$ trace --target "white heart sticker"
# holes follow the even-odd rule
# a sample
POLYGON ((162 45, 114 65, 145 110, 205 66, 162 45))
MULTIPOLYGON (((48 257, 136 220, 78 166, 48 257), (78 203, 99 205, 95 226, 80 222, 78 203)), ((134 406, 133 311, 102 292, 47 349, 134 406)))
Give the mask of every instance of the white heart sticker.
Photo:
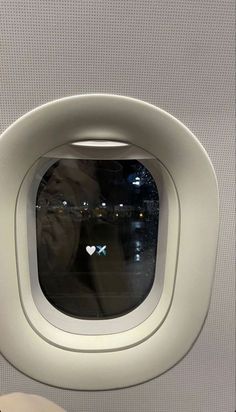
POLYGON ((89 255, 93 255, 94 251, 95 253, 96 247, 94 246, 86 246, 86 250, 89 255))

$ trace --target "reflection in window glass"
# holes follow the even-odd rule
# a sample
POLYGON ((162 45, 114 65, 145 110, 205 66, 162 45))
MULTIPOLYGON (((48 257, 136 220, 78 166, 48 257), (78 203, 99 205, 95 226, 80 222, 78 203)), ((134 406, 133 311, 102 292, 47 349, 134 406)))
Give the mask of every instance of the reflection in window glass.
POLYGON ((142 303, 150 291, 154 281, 156 260, 159 206, 158 192, 154 179, 148 170, 137 160, 95 160, 61 159, 52 165, 44 175, 39 185, 36 202, 36 220, 38 271, 40 286, 48 301, 59 310, 71 316, 88 319, 105 319, 125 315, 142 303))

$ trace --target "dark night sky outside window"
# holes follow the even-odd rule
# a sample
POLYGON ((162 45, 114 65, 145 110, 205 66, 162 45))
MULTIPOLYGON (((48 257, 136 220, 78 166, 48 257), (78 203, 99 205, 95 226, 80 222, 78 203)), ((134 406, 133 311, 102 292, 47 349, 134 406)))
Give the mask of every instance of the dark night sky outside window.
POLYGON ((138 160, 97 160, 61 159, 52 165, 44 175, 39 185, 36 202, 36 221, 38 272, 41 289, 50 303, 60 311, 70 316, 86 319, 107 319, 125 315, 141 304, 148 295, 152 287, 155 275, 159 209, 159 198, 155 180, 147 169, 138 160))

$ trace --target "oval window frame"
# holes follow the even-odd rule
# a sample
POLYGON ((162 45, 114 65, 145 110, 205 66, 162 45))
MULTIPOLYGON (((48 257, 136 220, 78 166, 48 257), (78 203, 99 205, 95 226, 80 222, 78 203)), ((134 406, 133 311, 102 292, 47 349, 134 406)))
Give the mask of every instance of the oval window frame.
MULTIPOLYGON (((18 254, 18 274, 23 306, 27 317, 41 335, 51 342, 60 346, 70 348, 73 341, 73 349, 84 350, 88 347, 92 350, 101 351, 111 348, 116 350, 134 345, 150 336, 162 322, 170 306, 173 293, 175 272, 178 249, 179 217, 179 209, 177 197, 173 182, 164 167, 151 155, 136 146, 117 149, 108 149, 105 155, 103 147, 103 158, 131 158, 140 159, 145 166, 145 158, 154 160, 150 170, 159 188, 160 204, 161 215, 159 221, 159 243, 157 248, 158 274, 156 269, 154 284, 151 291, 143 303, 126 315, 113 319, 107 319, 103 321, 78 319, 65 315, 51 305, 42 293, 38 280, 36 256, 36 239, 34 209, 34 199, 36 195, 37 185, 33 184, 36 174, 39 181, 50 163, 46 158, 61 156, 75 156, 74 151, 63 145, 46 154, 29 171, 25 177, 19 193, 16 212, 16 239, 18 254), (55 327, 64 332, 70 333, 70 347, 67 342, 68 340, 66 334, 58 333, 55 327), (102 343, 98 340, 97 335, 106 335, 106 339, 102 343), (167 239, 172 239, 167 249, 167 239), (44 319, 51 324, 46 326, 44 319), (20 275, 27 272, 27 276, 20 275), (118 341, 116 335, 120 334, 118 341)), ((79 149, 79 155, 84 158, 88 156, 95 158, 101 157, 98 147, 88 151, 79 149)))
MULTIPOLYGON (((168 113, 150 104, 127 97, 111 95, 84 95, 69 97, 52 102, 35 109, 18 120, 3 133, 0 140, 0 184, 4 201, 0 205, 1 228, 0 235, 0 244, 6 246, 0 263, 1 278, 0 303, 0 323, 2 332, 0 340, 0 349, 4 356, 19 369, 28 375, 45 383, 71 389, 108 389, 124 387, 143 382, 159 375, 177 363, 189 350, 198 336, 207 314, 210 300, 215 263, 219 220, 219 206, 217 182, 213 167, 205 150, 192 133, 180 122, 168 113), (120 141, 137 145, 155 156, 171 178, 176 194, 180 212, 178 236, 178 258, 174 265, 176 272, 173 282, 174 292, 170 299, 170 305, 159 323, 154 319, 155 327, 148 336, 146 326, 137 334, 132 330, 129 344, 124 339, 124 333, 115 334, 114 347, 111 340, 107 346, 107 336, 100 335, 96 337, 99 348, 95 348, 90 341, 85 348, 82 343, 84 336, 73 335, 54 328, 52 333, 51 325, 35 310, 31 312, 30 294, 23 298, 19 279, 27 285, 27 262, 22 261, 20 265, 21 255, 16 246, 16 238, 27 239, 25 224, 21 234, 15 218, 17 201, 22 183, 31 166, 47 152, 65 143, 65 135, 68 142, 74 142, 92 139, 120 141), (28 304, 29 312, 25 309, 28 304)), ((166 264, 170 264, 173 257, 172 253, 166 264)), ((168 248, 172 240, 168 239, 168 248)))

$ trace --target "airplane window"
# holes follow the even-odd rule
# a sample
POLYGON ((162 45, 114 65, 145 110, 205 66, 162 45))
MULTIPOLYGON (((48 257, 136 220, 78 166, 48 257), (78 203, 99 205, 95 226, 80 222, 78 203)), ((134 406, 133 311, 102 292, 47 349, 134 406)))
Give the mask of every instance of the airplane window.
POLYGON ((108 319, 124 315, 139 306, 148 295, 154 283, 158 234, 159 202, 158 190, 154 179, 146 167, 138 160, 101 160, 59 159, 49 168, 41 180, 38 190, 36 202, 36 223, 38 274, 41 288, 48 301, 60 311, 70 316, 85 319, 108 319))

